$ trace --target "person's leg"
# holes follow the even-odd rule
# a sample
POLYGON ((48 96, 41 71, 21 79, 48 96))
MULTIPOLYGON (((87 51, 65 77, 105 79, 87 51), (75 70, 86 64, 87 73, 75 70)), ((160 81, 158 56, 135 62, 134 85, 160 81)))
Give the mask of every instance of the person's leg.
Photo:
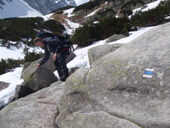
POLYGON ((59 65, 58 64, 57 58, 56 61, 54 63, 55 66, 59 76, 59 79, 62 75, 59 65))
POLYGON ((58 63, 58 70, 57 70, 59 74, 61 80, 64 81, 67 79, 68 75, 68 69, 66 65, 66 58, 68 54, 67 51, 63 51, 63 52, 57 54, 57 59, 56 59, 58 63))

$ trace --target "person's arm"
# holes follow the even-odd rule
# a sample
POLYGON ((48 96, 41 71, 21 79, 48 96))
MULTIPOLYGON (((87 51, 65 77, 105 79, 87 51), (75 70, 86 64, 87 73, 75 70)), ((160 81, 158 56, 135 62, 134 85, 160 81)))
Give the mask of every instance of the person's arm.
POLYGON ((39 65, 43 65, 49 58, 50 57, 50 53, 47 48, 46 46, 45 49, 45 54, 41 61, 40 61, 39 65))
POLYGON ((61 46, 58 46, 55 51, 56 55, 57 54, 62 51, 62 50, 61 46))
POLYGON ((54 53, 53 56, 53 61, 56 61, 57 53, 54 53))

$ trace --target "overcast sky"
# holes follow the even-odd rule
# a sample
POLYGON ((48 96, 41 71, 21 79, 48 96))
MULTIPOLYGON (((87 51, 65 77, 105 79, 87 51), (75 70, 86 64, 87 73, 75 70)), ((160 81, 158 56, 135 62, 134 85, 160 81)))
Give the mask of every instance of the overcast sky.
POLYGON ((89 1, 91 0, 75 0, 76 4, 79 5, 80 5, 89 1))

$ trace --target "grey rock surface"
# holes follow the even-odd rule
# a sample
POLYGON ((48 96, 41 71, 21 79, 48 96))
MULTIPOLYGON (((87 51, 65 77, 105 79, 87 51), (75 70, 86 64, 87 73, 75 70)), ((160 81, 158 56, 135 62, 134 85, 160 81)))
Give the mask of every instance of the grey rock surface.
POLYGON ((58 109, 59 100, 62 95, 63 95, 64 87, 64 83, 60 82, 56 82, 49 87, 41 90, 24 98, 17 100, 11 103, 4 108, 0 111, 0 128, 57 128, 57 126, 55 123, 55 119, 57 116, 59 112, 58 109))
POLYGON ((77 112, 75 113, 71 116, 66 119, 66 121, 62 123, 62 128, 141 128, 141 127, 136 125, 131 122, 121 118, 117 117, 114 116, 106 112, 100 111, 98 112, 83 113, 77 112))
POLYGON ((0 110, 3 108, 5 103, 3 102, 5 101, 0 101, 0 110))
MULTIPOLYGON (((36 64, 40 62, 41 59, 38 60, 31 63, 27 63, 25 64, 22 72, 21 77, 22 78, 24 79, 24 82, 26 82, 26 86, 27 86, 34 91, 37 91, 43 88, 47 87, 53 83, 54 82, 58 80, 58 79, 54 74, 53 72, 57 69, 56 68, 52 59, 52 55, 51 55, 47 62, 39 67, 36 67, 36 64)), ((70 62, 71 60, 75 58, 76 55, 72 52, 71 52, 67 58, 66 61, 66 63, 70 62)))
POLYGON ((50 86, 53 82, 57 81, 57 79, 53 72, 49 69, 43 66, 37 67, 36 68, 37 61, 32 62, 29 66, 28 66, 24 68, 23 69, 21 77, 23 78, 26 83, 27 86, 34 91, 37 91, 43 88, 50 86))
POLYGON ((122 44, 105 44, 103 45, 99 45, 101 46, 94 47, 88 50, 88 56, 90 65, 92 65, 92 63, 104 56, 116 50, 122 46, 122 44))
POLYGON ((15 93, 15 95, 9 99, 11 100, 9 101, 13 101, 26 96, 35 92, 27 86, 25 82, 21 83, 21 84, 16 86, 15 93))
MULTIPOLYGON (((170 128, 170 78, 169 80, 170 72, 170 35, 169 37, 170 29, 170 23, 166 23, 150 30, 141 36, 137 38, 130 43, 103 57, 93 63, 91 69, 85 70, 81 77, 80 72, 81 68, 73 74, 67 81, 66 84, 69 83, 69 86, 65 86, 65 94, 62 98, 59 109, 60 113, 56 121, 56 123, 63 127, 67 127, 67 120, 75 122, 74 118, 77 112, 80 113, 87 113, 99 111, 103 111, 109 113, 114 116, 118 117, 130 122, 135 126, 139 126, 141 128, 170 128), (81 82, 75 82, 75 80, 79 81, 81 82)), ((71 126, 77 127, 81 124, 71 124, 71 126)), ((81 117, 86 120, 86 115, 82 114, 78 114, 83 116, 81 117)), ((91 121, 89 120, 85 123, 91 125, 91 121)), ((98 117, 93 117, 92 121, 93 120, 97 120, 98 117)))
POLYGON ((117 40, 121 39, 126 37, 126 36, 114 34, 115 35, 113 35, 106 40, 106 43, 110 43, 117 40))
POLYGON ((8 87, 9 85, 10 84, 2 81, 0 81, 0 91, 8 87))
MULTIPOLYGON (((64 94, 61 98, 59 106, 60 112, 60 114, 56 122, 59 126, 60 124, 66 116, 70 115, 75 112, 82 108, 88 104, 89 104, 90 107, 93 102, 91 101, 90 100, 87 95, 86 91, 85 87, 86 88, 85 84, 86 76, 89 70, 88 68, 80 68, 74 72, 71 76, 69 76, 65 84, 65 87, 64 94), (80 79, 77 78, 77 74, 78 75, 80 79)), ((88 107, 87 108, 88 110, 88 107)))

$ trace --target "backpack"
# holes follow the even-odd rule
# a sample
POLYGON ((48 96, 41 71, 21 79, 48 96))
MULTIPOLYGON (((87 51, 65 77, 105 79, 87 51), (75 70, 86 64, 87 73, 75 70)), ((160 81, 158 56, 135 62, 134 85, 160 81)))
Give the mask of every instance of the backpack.
POLYGON ((72 46, 72 42, 69 35, 67 34, 58 34, 57 36, 61 41, 62 39, 63 47, 68 48, 74 48, 72 46))
POLYGON ((54 37, 56 36, 52 33, 42 31, 38 33, 37 33, 36 37, 39 38, 43 39, 44 38, 50 37, 54 37))
POLYGON ((74 49, 72 45, 72 42, 69 35, 67 34, 57 34, 59 33, 55 34, 51 33, 42 31, 42 32, 37 33, 36 37, 43 39, 43 38, 52 37, 57 37, 60 41, 62 44, 64 48, 68 48, 71 49, 71 47, 74 52, 74 49))

